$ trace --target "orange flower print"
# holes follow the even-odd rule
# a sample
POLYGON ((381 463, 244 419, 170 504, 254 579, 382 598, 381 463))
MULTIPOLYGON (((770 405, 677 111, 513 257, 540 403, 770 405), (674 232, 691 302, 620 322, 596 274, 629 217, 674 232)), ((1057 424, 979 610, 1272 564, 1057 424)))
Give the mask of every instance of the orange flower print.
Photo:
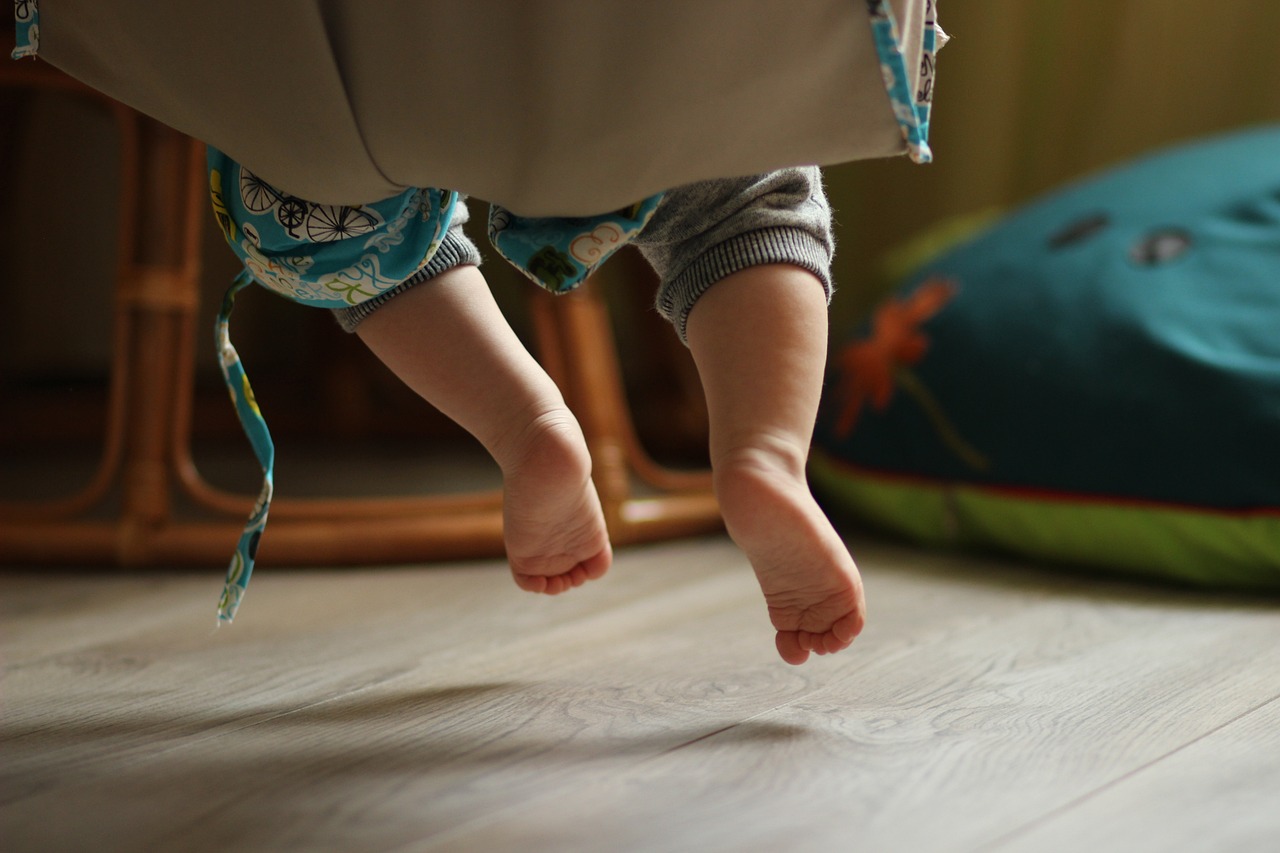
POLYGON ((928 339, 919 329, 920 325, 940 311, 953 297, 958 289, 952 280, 933 278, 923 283, 909 296, 903 299, 890 299, 877 310, 873 319, 871 337, 848 345, 838 357, 845 381, 841 389, 844 404, 837 422, 836 433, 843 438, 852 432, 865 404, 869 401, 877 411, 883 411, 891 400, 895 384, 895 371, 901 365, 914 365, 922 359, 928 348, 928 339))
POLYGON ((929 348, 929 340, 919 327, 935 315, 953 299, 959 289, 954 281, 936 276, 923 282, 908 297, 889 300, 878 309, 873 317, 871 336, 849 345, 837 356, 843 383, 836 390, 841 407, 835 428, 837 436, 844 438, 853 432, 867 403, 882 412, 891 402, 896 387, 900 387, 920 405, 944 443, 971 467, 982 469, 988 468, 987 459, 964 441, 946 417, 937 401, 909 367, 921 361, 929 348))

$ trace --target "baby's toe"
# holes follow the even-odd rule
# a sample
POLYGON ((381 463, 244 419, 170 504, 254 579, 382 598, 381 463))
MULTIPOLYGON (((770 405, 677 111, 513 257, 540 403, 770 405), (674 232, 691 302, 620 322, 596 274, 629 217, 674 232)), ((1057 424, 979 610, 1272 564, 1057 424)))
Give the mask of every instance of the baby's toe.
POLYGON ((801 632, 793 631, 778 631, 776 635, 776 647, 783 660, 789 664, 800 665, 807 661, 811 651, 803 647, 800 640, 801 632))
POLYGON ((861 632, 865 623, 864 609, 860 608, 847 614, 833 624, 830 634, 844 644, 842 648, 848 646, 861 632))
POLYGON ((548 585, 548 578, 544 576, 518 573, 514 573, 514 578, 517 585, 522 590, 534 593, 543 593, 547 591, 548 585))

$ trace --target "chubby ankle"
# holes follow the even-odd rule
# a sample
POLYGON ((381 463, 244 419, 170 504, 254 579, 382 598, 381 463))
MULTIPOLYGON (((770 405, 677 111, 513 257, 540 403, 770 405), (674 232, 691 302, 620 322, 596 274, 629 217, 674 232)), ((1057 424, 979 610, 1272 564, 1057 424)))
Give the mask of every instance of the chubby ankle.
POLYGON ((805 475, 805 456, 802 449, 778 441, 741 445, 719 456, 713 466, 713 483, 724 521, 731 537, 750 554, 759 545, 778 540, 776 529, 797 523, 798 516, 806 516, 816 510, 805 475))
POLYGON ((545 473, 554 474, 557 481, 564 482, 570 480, 585 482, 591 478, 591 460, 582 430, 573 414, 562 405, 531 411, 518 419, 487 446, 508 480, 514 476, 545 473))
POLYGON ((804 483, 806 478, 807 445, 785 438, 766 434, 752 437, 748 440, 738 442, 714 455, 712 465, 714 478, 718 489, 731 490, 743 479, 753 482, 763 478, 777 482, 804 483))

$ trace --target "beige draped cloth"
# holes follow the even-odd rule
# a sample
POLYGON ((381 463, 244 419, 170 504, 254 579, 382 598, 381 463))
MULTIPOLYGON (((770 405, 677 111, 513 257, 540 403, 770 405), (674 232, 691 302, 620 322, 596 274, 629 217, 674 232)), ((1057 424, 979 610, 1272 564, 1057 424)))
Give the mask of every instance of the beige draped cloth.
MULTIPOLYGON (((225 152, 282 189, 315 202, 352 204, 378 200, 413 186, 445 187, 497 202, 524 216, 585 215, 616 209, 661 190, 700 179, 756 173, 787 165, 824 164, 903 153, 905 146, 884 87, 865 6, 861 0, 365 0, 165 0, 41 0, 40 57, 103 92, 225 152)), ((894 0, 910 70, 920 67, 923 0, 894 0)))

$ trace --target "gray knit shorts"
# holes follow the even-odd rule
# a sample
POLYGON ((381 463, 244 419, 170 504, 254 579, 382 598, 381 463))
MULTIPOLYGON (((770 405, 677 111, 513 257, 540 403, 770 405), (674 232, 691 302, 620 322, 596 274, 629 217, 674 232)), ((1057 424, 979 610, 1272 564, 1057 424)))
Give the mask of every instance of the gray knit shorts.
MULTIPOLYGON (((808 270, 820 280, 830 298, 833 288, 829 269, 834 249, 830 208, 823 190, 820 171, 816 166, 785 169, 749 177, 702 181, 668 191, 650 222, 632 242, 655 269, 660 281, 655 308, 673 324, 682 341, 686 339, 687 317, 698 299, 712 284, 740 270, 766 264, 789 264, 808 270)), ((456 266, 480 264, 480 250, 461 230, 469 215, 464 203, 459 204, 447 236, 428 265, 416 277, 370 301, 334 312, 342 328, 353 332, 361 321, 404 290, 428 280, 456 266)))

